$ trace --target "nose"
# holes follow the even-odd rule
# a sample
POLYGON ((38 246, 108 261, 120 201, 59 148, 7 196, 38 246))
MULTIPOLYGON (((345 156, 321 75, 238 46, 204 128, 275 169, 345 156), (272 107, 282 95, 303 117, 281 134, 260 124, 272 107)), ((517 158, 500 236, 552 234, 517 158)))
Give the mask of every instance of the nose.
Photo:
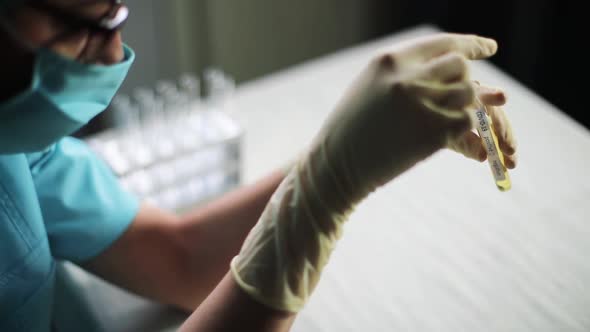
POLYGON ((94 38, 103 38, 103 42, 102 47, 98 50, 98 54, 96 54, 96 62, 101 63, 107 65, 111 65, 120 62, 124 59, 124 54, 122 41, 122 37, 120 31, 116 31, 105 36, 97 36, 94 38))

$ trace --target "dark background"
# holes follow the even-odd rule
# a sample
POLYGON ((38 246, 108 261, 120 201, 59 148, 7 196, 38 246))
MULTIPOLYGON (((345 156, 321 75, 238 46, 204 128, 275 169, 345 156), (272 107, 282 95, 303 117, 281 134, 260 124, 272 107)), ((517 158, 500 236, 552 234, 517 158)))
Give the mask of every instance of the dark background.
POLYGON ((590 17, 580 4, 566 0, 510 1, 506 0, 486 1, 444 0, 417 0, 413 1, 393 1, 373 2, 378 6, 389 6, 389 14, 379 17, 380 26, 375 30, 385 33, 422 23, 431 23, 447 31, 479 34, 497 39, 500 47, 499 52, 490 61, 583 124, 586 128, 590 128, 590 117, 585 103, 586 89, 582 90, 586 83, 588 50, 586 43, 590 41, 585 22, 590 22, 590 17))

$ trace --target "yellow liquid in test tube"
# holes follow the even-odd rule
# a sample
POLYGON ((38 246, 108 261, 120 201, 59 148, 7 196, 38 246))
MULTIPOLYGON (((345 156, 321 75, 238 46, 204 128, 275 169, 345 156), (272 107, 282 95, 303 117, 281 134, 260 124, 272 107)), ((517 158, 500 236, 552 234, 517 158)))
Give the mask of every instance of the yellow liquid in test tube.
POLYGON ((499 148, 498 140, 492 129, 493 124, 486 112, 485 107, 479 102, 477 108, 475 111, 475 118, 476 128, 485 148, 486 148, 488 161, 495 182, 497 187, 500 191, 508 191, 511 187, 511 181, 507 170, 505 166, 503 154, 499 148))

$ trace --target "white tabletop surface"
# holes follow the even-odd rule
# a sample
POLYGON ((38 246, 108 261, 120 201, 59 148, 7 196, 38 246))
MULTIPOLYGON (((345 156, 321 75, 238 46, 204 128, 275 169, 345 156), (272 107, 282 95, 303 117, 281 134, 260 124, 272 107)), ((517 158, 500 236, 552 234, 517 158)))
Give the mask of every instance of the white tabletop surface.
MULTIPOLYGON (((504 88, 510 98, 505 108, 512 122, 519 144, 519 167, 511 173, 513 189, 504 193, 496 190, 488 165, 468 160, 450 151, 441 151, 367 198, 352 215, 312 298, 297 319, 292 332, 331 331, 508 331, 521 332, 590 331, 590 204, 590 133, 559 110, 490 64, 478 62, 473 64, 472 77, 483 83, 504 88)), ((245 129, 244 162, 245 182, 249 183, 291 158, 310 141, 348 84, 377 51, 405 38, 434 32, 430 27, 419 27, 315 60, 240 86, 236 100, 239 111, 235 116, 245 129)), ((101 294, 93 296, 93 306, 109 331, 155 331, 173 329, 182 316, 116 290, 106 288, 96 280, 81 277, 86 288, 101 294)))

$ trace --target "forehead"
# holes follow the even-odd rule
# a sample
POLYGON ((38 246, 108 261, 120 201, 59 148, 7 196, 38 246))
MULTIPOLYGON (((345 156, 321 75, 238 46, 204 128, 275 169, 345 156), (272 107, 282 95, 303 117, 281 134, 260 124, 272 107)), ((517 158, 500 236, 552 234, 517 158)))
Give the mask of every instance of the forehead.
POLYGON ((46 0, 47 2, 61 7, 68 8, 88 8, 109 5, 114 1, 110 0, 46 0))
POLYGON ((78 13, 89 16, 93 17, 102 14, 106 11, 108 11, 114 1, 112 0, 45 0, 46 2, 51 4, 57 7, 65 9, 71 12, 78 13))
POLYGON ((80 6, 97 4, 104 3, 109 3, 113 1, 111 0, 45 0, 46 2, 56 4, 67 6, 80 6))

